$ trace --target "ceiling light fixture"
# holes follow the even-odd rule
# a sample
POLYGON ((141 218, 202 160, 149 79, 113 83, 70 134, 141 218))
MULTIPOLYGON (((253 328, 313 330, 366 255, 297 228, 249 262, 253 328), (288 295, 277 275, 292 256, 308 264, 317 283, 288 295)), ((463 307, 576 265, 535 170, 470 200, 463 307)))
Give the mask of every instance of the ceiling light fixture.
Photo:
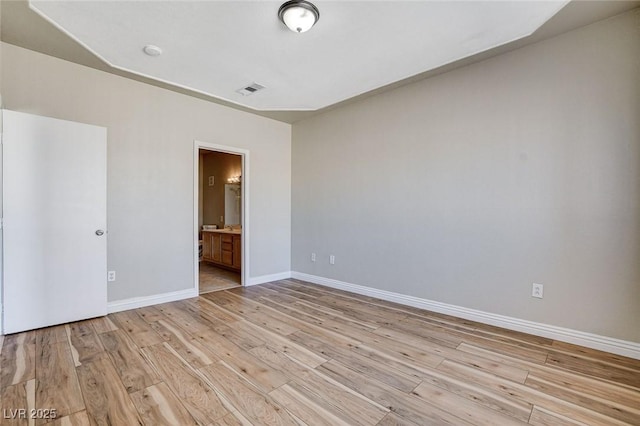
POLYGON ((299 33, 306 32, 319 20, 320 14, 316 6, 309 2, 304 0, 293 0, 285 2, 279 9, 278 14, 281 21, 292 31, 299 33))

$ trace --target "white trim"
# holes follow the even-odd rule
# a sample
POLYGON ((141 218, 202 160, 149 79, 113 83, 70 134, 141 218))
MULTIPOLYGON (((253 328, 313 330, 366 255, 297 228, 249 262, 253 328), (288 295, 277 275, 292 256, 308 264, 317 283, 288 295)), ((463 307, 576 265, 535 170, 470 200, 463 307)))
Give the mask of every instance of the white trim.
POLYGON ((313 275, 292 271, 291 276, 293 278, 329 287, 378 298, 384 300, 471 320, 512 330, 518 331, 608 352, 640 360, 640 343, 622 340, 575 330, 501 315, 411 296, 349 283, 313 275))
POLYGON ((246 285, 251 286, 271 282, 286 279, 292 278, 292 272, 290 271, 283 272, 274 274, 264 275, 256 277, 251 277, 246 285))
MULTIPOLYGON (((107 312, 112 313, 154 305, 164 303, 197 297, 199 296, 198 289, 190 288, 188 289, 149 296, 135 297, 118 301, 108 302, 107 307, 107 312)), ((290 271, 279 273, 250 278, 247 285, 254 285, 291 278, 292 274, 290 271)))
POLYGON ((194 202, 193 206, 194 220, 193 227, 194 233, 193 237, 194 253, 194 290, 199 294, 199 252, 198 242, 199 226, 198 216, 199 152, 200 148, 213 151, 240 155, 242 163, 242 223, 241 244, 242 248, 241 261, 241 285, 248 285, 249 281, 250 261, 249 251, 250 220, 250 151, 245 149, 194 140, 194 189, 194 202))
POLYGON ((165 293, 156 295, 139 297, 110 302, 107 305, 107 313, 113 313, 133 309, 169 302, 191 298, 198 297, 198 291, 191 288, 189 289, 165 293))

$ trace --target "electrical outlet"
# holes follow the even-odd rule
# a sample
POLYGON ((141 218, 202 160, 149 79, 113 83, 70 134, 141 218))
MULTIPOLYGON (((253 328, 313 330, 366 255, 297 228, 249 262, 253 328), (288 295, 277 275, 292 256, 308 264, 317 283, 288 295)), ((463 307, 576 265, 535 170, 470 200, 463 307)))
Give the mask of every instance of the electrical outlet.
POLYGON ((335 263, 335 257, 334 255, 330 255, 329 257, 329 261, 331 265, 334 265, 335 263))
POLYGON ((311 253, 311 261, 314 262, 316 261, 316 253, 311 253))
POLYGON ((112 282, 116 280, 116 271, 108 271, 108 275, 107 278, 109 282, 112 282))
POLYGON ((533 283, 532 288, 532 297, 539 298, 543 298, 543 284, 541 284, 533 283))
POLYGON ((209 176, 208 179, 208 185, 210 186, 214 186, 215 182, 215 177, 213 176, 209 176))
POLYGON ((224 222, 224 216, 220 216, 220 222, 224 222))

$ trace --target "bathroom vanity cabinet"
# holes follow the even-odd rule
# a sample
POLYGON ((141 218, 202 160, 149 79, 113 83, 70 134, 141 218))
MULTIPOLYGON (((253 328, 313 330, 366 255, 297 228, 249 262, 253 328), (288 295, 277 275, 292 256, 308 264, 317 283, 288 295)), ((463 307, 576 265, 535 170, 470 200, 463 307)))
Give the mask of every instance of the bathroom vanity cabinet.
POLYGON ((202 260, 227 268, 240 271, 241 267, 241 231, 230 231, 229 230, 210 230, 202 232, 202 243, 203 247, 202 260))

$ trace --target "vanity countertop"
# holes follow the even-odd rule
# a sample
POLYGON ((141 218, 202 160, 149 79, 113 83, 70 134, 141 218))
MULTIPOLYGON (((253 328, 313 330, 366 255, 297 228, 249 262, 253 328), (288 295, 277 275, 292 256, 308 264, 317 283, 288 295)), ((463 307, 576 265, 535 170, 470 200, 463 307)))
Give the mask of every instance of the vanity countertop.
POLYGON ((207 229, 209 230, 204 230, 201 232, 210 232, 219 233, 230 234, 241 235, 241 229, 232 229, 234 230, 226 229, 207 229))

